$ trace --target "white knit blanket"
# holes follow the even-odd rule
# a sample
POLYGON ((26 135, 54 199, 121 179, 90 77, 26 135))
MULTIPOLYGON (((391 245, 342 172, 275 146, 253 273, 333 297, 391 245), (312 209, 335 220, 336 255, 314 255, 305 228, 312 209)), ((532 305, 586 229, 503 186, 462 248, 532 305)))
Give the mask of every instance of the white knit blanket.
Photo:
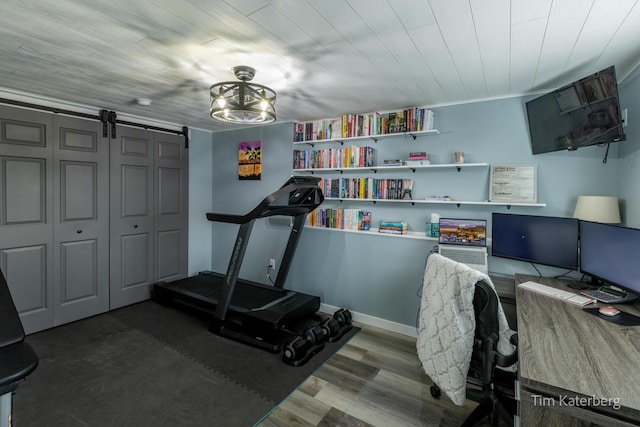
MULTIPOLYGON (((471 358, 475 326, 473 299, 476 283, 482 279, 493 286, 488 276, 463 264, 453 261, 438 254, 431 254, 428 259, 423 282, 421 305, 419 316, 417 346, 418 355, 425 372, 456 405, 463 406, 466 396, 466 381, 471 358)), ((500 304, 498 309, 499 333, 498 351, 504 354, 511 354, 515 348, 508 340, 513 332, 509 329, 504 312, 500 304)), ((515 366, 508 370, 516 370, 515 366)))

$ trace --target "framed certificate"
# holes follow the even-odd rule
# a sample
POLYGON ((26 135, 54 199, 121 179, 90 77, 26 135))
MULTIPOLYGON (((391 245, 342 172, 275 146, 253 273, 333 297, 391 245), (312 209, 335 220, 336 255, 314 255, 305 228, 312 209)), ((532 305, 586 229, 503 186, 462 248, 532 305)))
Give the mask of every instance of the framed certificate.
POLYGON ((490 202, 536 203, 537 203, 537 164, 520 164, 518 165, 492 165, 490 173, 490 202))

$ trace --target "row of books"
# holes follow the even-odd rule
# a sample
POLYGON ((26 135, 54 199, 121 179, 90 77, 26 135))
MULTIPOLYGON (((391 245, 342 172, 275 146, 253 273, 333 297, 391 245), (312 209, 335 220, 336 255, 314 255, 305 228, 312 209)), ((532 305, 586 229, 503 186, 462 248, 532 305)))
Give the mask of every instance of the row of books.
POLYGON ((401 165, 411 166, 430 165, 431 163, 429 155, 425 152, 412 152, 406 160, 394 159, 386 159, 382 162, 384 166, 403 166, 401 165))
POLYGON ((300 123, 294 123, 294 142, 313 141, 318 140, 335 139, 344 137, 342 129, 343 125, 343 121, 341 117, 336 119, 325 119, 300 123))
POLYGON ((338 198, 377 199, 395 200, 407 198, 411 200, 411 193, 413 185, 413 180, 407 179, 387 179, 365 178, 328 178, 320 180, 319 184, 325 197, 338 198))
POLYGON ((349 230, 358 230, 365 231, 370 229, 371 221, 371 212, 355 209, 332 209, 316 209, 307 215, 307 225, 311 226, 349 230))
POLYGON ((435 116, 432 110, 424 107, 412 107, 404 109, 384 112, 376 112, 357 114, 345 114, 339 118, 325 119, 301 123, 294 123, 294 142, 298 142, 345 138, 363 136, 371 136, 392 133, 421 131, 433 129, 435 116))
POLYGON ((375 149, 368 146, 360 146, 353 146, 349 147, 314 150, 293 150, 293 169, 324 168, 370 167, 375 165, 375 149))
POLYGON ((435 116, 432 110, 421 107, 415 107, 388 113, 388 133, 408 132, 430 130, 434 129, 434 122, 435 116))
POLYGON ((405 221, 394 221, 380 220, 378 230, 380 233, 391 234, 407 234, 408 228, 408 223, 405 221))

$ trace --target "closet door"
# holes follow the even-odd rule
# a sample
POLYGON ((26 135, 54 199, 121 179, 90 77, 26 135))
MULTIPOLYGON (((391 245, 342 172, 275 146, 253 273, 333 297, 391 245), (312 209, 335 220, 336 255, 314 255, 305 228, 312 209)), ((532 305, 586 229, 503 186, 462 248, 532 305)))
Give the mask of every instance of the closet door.
POLYGON ((5 276, 26 333, 53 327, 54 314, 53 273, 53 225, 52 146, 51 115, 27 110, 0 106, 0 266, 5 276))
POLYGON ((117 137, 110 140, 110 167, 111 171, 110 212, 110 310, 148 299, 150 295, 150 288, 153 282, 153 253, 154 249, 153 216, 153 171, 154 149, 153 133, 145 130, 120 126, 116 131, 117 137))
POLYGON ((188 266, 188 158, 184 137, 156 132, 154 136, 154 142, 156 153, 154 165, 154 178, 155 198, 154 221, 155 247, 154 251, 155 265, 154 281, 171 281, 186 277, 188 266))
POLYGON ((103 136, 102 124, 99 122, 61 116, 54 116, 54 133, 56 145, 54 149, 54 276, 55 326, 108 311, 109 306, 109 140, 103 136))

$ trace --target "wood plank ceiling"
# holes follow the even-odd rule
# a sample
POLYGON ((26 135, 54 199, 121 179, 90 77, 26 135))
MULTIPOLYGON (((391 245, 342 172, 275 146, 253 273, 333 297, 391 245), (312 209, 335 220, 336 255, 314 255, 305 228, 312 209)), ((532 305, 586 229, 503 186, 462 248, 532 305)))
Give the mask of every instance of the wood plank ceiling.
POLYGON ((640 4, 635 0, 230 0, 3 0, 0 6, 0 97, 13 98, 28 96, 115 111, 169 123, 211 130, 228 129, 208 117, 209 86, 216 82, 235 79, 230 68, 236 65, 250 65, 258 70, 254 81, 271 87, 277 91, 278 121, 328 118, 347 113, 376 111, 420 105, 434 106, 534 93, 549 90, 614 64, 620 82, 636 71, 640 58, 640 4), (145 107, 136 104, 135 98, 148 98, 153 104, 145 107))

